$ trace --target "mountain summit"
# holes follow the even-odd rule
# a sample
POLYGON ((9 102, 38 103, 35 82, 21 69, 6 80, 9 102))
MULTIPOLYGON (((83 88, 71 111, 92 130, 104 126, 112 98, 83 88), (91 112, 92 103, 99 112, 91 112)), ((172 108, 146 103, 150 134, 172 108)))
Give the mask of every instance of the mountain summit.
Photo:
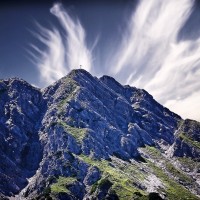
POLYGON ((122 199, 200 199, 200 123, 189 119, 185 120, 158 103, 147 91, 133 87, 120 85, 113 77, 105 76, 98 79, 82 69, 72 71, 66 76, 44 89, 37 89, 21 79, 13 78, 0 81, 0 161, 0 199, 58 199, 62 200, 73 199, 105 199, 109 200, 122 199))

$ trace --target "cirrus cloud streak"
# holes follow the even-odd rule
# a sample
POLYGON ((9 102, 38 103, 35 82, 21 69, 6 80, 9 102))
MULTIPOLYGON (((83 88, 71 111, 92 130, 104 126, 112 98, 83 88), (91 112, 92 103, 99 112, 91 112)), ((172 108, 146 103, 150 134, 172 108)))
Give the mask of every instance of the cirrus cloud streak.
POLYGON ((132 15, 129 22, 115 57, 111 62, 110 66, 116 66, 115 70, 111 69, 114 76, 119 78, 124 83, 145 89, 153 95, 155 99, 183 117, 185 118, 190 117, 194 119, 200 120, 200 114, 197 113, 200 108, 200 103, 194 99, 200 99, 200 39, 181 41, 178 40, 178 35, 181 29, 192 12, 195 0, 170 0, 166 1, 158 0, 148 0, 150 1, 141 0, 136 10, 132 15), (186 108, 185 105, 191 105, 192 109, 186 108))
MULTIPOLYGON (((200 110, 200 55, 200 39, 183 40, 179 41, 178 38, 179 33, 192 12, 195 0, 169 0, 165 1, 161 0, 140 0, 136 9, 129 18, 127 25, 127 29, 123 31, 121 41, 111 41, 115 47, 108 50, 113 53, 106 61, 100 61, 106 65, 109 64, 108 74, 113 76, 123 83, 145 89, 155 97, 159 102, 185 118, 189 117, 200 121, 200 115, 197 110, 200 110)), ((41 79, 45 85, 49 84, 65 75, 72 69, 77 68, 81 65, 89 72, 97 71, 91 66, 99 66, 94 59, 97 55, 94 55, 93 49, 97 44, 97 39, 92 47, 88 46, 86 40, 86 32, 78 19, 71 17, 61 4, 56 3, 49 11, 57 18, 62 29, 54 28, 50 29, 38 25, 39 29, 39 33, 35 35, 39 40, 46 47, 46 51, 43 51, 39 48, 33 45, 33 57, 40 73, 41 79)))
POLYGON ((31 45, 32 49, 31 53, 34 61, 40 73, 41 81, 44 85, 48 85, 57 80, 65 75, 71 70, 75 68, 79 68, 80 64, 85 69, 89 71, 91 70, 93 59, 92 55, 92 51, 97 42, 97 40, 90 49, 86 43, 86 34, 84 29, 78 19, 74 19, 65 11, 63 7, 60 3, 56 3, 49 11, 55 16, 62 27, 63 31, 62 31, 55 27, 51 28, 46 28, 38 24, 37 25, 39 33, 34 33, 35 37, 47 48, 43 51, 34 45, 31 45), (33 53, 34 50, 37 53, 33 53))

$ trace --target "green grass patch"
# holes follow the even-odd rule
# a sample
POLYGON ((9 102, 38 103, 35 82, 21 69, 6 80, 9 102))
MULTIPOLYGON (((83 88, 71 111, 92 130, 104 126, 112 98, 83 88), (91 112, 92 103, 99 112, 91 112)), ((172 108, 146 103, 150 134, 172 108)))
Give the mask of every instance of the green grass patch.
POLYGON ((185 174, 180 170, 175 168, 172 164, 168 162, 167 164, 166 162, 166 167, 167 171, 169 171, 173 176, 178 178, 180 181, 188 184, 192 184, 193 181, 194 180, 185 174))
POLYGON ((98 186, 98 181, 94 183, 91 188, 90 193, 91 194, 92 194, 97 190, 98 186))
POLYGON ((200 168, 200 162, 198 162, 192 159, 193 158, 185 157, 177 157, 178 161, 182 164, 180 165, 183 165, 183 167, 187 168, 191 171, 193 171, 196 167, 197 169, 200 168))
POLYGON ((166 190, 163 192, 166 192, 167 198, 167 199, 172 200, 176 199, 179 200, 199 200, 199 198, 197 197, 188 190, 181 185, 176 182, 168 177, 168 175, 161 169, 151 162, 149 160, 148 164, 153 170, 156 176, 162 180, 166 187, 166 190))
POLYGON ((145 152, 154 158, 161 159, 159 158, 163 158, 163 157, 159 149, 155 148, 157 147, 149 146, 148 145, 144 148, 141 149, 145 150, 145 152))
POLYGON ((92 194, 99 188, 100 189, 104 187, 104 186, 108 186, 108 187, 112 186, 112 182, 106 177, 105 177, 101 179, 100 180, 93 184, 90 192, 92 194))
MULTIPOLYGON (((130 176, 132 175, 121 170, 117 167, 112 166, 110 162, 106 160, 96 160, 92 159, 87 156, 83 155, 79 155, 79 158, 83 160, 85 162, 93 166, 95 166, 99 168, 102 173, 102 179, 104 180, 105 178, 109 180, 113 185, 112 186, 112 190, 115 191, 119 199, 132 199, 136 196, 138 196, 135 194, 139 193, 142 195, 140 196, 146 197, 146 193, 145 192, 134 187, 133 182, 134 184, 134 176, 130 176)), ((92 186, 91 192, 95 192, 102 180, 100 180, 92 186)))
POLYGON ((74 98, 77 90, 79 89, 79 84, 78 86, 77 82, 72 79, 68 77, 64 80, 65 89, 64 87, 65 91, 65 95, 61 101, 59 102, 58 107, 58 111, 61 112, 62 112, 63 106, 64 106, 74 98))
POLYGON ((183 132, 181 134, 180 132, 179 138, 189 144, 195 147, 200 149, 200 142, 196 141, 195 141, 190 138, 183 132))
POLYGON ((57 182, 51 185, 51 193, 65 193, 69 194, 70 192, 67 188, 67 186, 71 184, 76 181, 76 179, 72 177, 62 177, 60 176, 57 180, 57 182))
POLYGON ((63 121, 59 121, 57 124, 61 125, 66 131, 67 132, 75 138, 77 142, 81 143, 85 137, 87 132, 87 128, 79 128, 70 126, 64 122, 63 121))
POLYGON ((113 159, 112 162, 116 167, 117 165, 117 168, 127 174, 131 174, 134 180, 135 179, 143 181, 145 179, 146 175, 142 169, 140 165, 139 169, 138 166, 135 165, 127 162, 121 162, 121 161, 117 159, 113 159))

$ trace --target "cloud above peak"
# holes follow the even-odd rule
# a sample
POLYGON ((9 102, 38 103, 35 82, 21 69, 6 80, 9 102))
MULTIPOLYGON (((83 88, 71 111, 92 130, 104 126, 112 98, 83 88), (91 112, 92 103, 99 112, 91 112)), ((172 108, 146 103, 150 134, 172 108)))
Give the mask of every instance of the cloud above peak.
POLYGON ((191 0, 175 0, 177 1, 170 0, 166 1, 158 0, 141 0, 138 5, 135 11, 130 18, 127 25, 127 30, 124 32, 121 44, 119 44, 118 50, 111 64, 116 66, 115 69, 115 75, 120 74, 126 71, 125 75, 129 77, 129 83, 134 83, 136 80, 140 82, 139 87, 144 87, 147 81, 155 74, 162 64, 163 60, 168 53, 170 45, 176 42, 177 36, 181 28, 184 24, 192 10, 193 4, 191 0))
POLYGON ((93 51, 96 46, 98 40, 94 41, 92 46, 88 46, 86 30, 84 28, 78 18, 72 17, 63 7, 61 3, 56 3, 50 10, 51 14, 57 18, 60 28, 48 28, 38 25, 39 33, 35 34, 39 41, 45 46, 46 50, 44 51, 32 44, 33 57, 44 85, 48 85, 57 80, 65 75, 71 70, 80 66, 90 72, 101 71, 91 66, 101 66, 97 62, 101 59, 95 59, 100 51, 100 57, 108 58, 100 63, 109 66, 105 72, 119 80, 121 83, 146 89, 158 101, 180 115, 185 118, 189 117, 195 119, 200 120, 200 115, 198 111, 200 107, 199 101, 200 97, 200 39, 182 40, 178 40, 179 33, 192 12, 195 0, 169 0, 165 1, 161 0, 140 0, 136 8, 127 22, 127 26, 122 33, 122 39, 117 40, 109 37, 110 43, 105 53, 100 47, 97 52, 93 51), (109 52, 113 52, 113 54, 105 55, 109 52))
POLYGON ((93 57, 92 59, 92 48, 87 47, 86 38, 86 33, 83 27, 78 19, 72 19, 66 11, 62 6, 62 4, 58 3, 56 4, 54 4, 54 5, 50 10, 51 13, 56 16, 62 26, 64 30, 66 35, 65 36, 66 41, 65 42, 67 63, 69 68, 72 69, 79 67, 81 65, 88 71, 92 70, 91 69, 93 57))
POLYGON ((189 40, 185 41, 178 41, 178 34, 192 12, 195 0, 170 0, 166 1, 160 0, 140 0, 135 12, 131 16, 127 26, 127 28, 114 58, 111 62, 110 66, 116 66, 115 70, 111 69, 114 72, 113 75, 123 82, 130 85, 145 89, 153 95, 155 99, 175 112, 176 112, 185 118, 193 116, 193 118, 200 120, 200 115, 196 113, 195 109, 199 111, 200 107, 199 102, 190 97, 200 98, 200 39, 189 40), (191 104, 193 114, 183 106, 191 104))
POLYGON ((41 81, 44 85, 48 85, 62 77, 67 74, 70 70, 81 67, 89 71, 91 70, 93 59, 92 55, 92 51, 95 45, 95 43, 93 47, 89 48, 86 43, 86 33, 83 27, 78 19, 73 19, 67 12, 60 3, 56 3, 49 11, 55 16, 62 27, 62 31, 54 27, 50 28, 46 28, 38 24, 37 25, 39 33, 33 33, 39 41, 45 46, 44 52, 34 45, 30 45, 33 47, 32 51, 36 51, 36 54, 32 53, 34 62, 38 68, 41 77, 41 81))

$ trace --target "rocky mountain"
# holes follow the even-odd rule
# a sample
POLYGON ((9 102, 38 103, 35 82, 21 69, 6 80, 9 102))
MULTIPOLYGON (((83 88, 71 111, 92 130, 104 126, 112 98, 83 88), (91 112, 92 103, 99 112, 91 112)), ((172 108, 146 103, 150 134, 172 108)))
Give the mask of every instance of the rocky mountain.
POLYGON ((13 78, 0 81, 0 199, 58 199, 62 200, 75 199, 86 199, 84 200, 101 199, 113 200, 118 199, 126 200, 131 199, 189 199, 193 200, 200 199, 200 123, 189 119, 184 120, 179 116, 156 102, 150 94, 144 90, 122 85, 110 76, 104 76, 98 79, 82 69, 72 71, 65 77, 44 89, 37 89, 21 79, 13 78))

